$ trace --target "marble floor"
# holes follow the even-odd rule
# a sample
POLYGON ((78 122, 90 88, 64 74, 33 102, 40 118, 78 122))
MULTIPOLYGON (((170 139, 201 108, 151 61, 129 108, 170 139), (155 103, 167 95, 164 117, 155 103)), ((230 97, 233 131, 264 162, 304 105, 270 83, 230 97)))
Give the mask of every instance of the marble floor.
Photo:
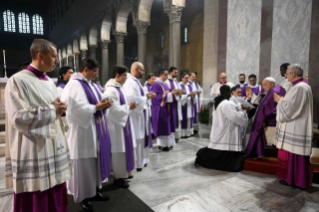
MULTIPOLYGON (((141 172, 135 172, 129 189, 156 212, 207 212, 248 211, 254 211, 252 212, 267 211, 278 212, 285 211, 289 212, 306 211, 319 211, 319 185, 313 184, 313 193, 309 194, 305 191, 280 185, 275 176, 247 171, 236 173, 212 170, 194 166, 195 153, 201 148, 207 145, 209 141, 209 134, 210 130, 208 126, 202 126, 201 132, 198 136, 181 140, 170 152, 162 152, 155 146, 150 156, 151 161, 145 169, 141 172)), ((4 169, 4 161, 2 157, 0 160, 0 212, 12 211, 12 203, 13 199, 12 190, 5 190, 3 177, 4 169)))

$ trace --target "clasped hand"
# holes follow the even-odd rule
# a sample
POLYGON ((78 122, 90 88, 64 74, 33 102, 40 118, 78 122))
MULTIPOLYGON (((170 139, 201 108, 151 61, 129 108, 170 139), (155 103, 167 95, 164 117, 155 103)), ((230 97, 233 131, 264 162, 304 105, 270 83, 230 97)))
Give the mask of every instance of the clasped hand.
POLYGON ((52 103, 54 105, 56 114, 59 115, 61 115, 65 113, 68 107, 64 102, 61 102, 59 97, 55 99, 52 103))
POLYGON ((106 100, 102 99, 97 105, 96 103, 96 109, 97 111, 100 110, 106 109, 112 106, 113 102, 113 100, 106 100))

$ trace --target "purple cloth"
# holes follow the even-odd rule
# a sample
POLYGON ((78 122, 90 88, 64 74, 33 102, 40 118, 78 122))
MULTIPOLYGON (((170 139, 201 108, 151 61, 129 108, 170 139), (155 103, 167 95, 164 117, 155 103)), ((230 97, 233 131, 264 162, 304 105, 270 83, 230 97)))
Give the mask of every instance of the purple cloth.
MULTIPOLYGON (((107 125, 105 110, 99 110, 94 114, 96 127, 98 135, 99 142, 100 148, 100 168, 102 181, 103 181, 110 176, 111 168, 111 141, 107 125)), ((95 89, 98 96, 98 101, 96 98, 93 91, 86 81, 78 80, 82 86, 87 96, 88 100, 90 104, 94 105, 98 104, 98 102, 102 100, 102 96, 100 91, 95 87, 93 83, 91 84, 94 88, 95 89)))
POLYGON ((299 79, 294 81, 293 83, 292 81, 293 86, 301 82, 303 82, 309 85, 307 81, 302 77, 303 78, 299 78, 299 79))
POLYGON ((14 202, 13 211, 16 212, 68 212, 67 205, 68 205, 66 187, 64 182, 63 184, 57 185, 49 189, 44 191, 26 192, 18 194, 14 193, 14 202))
POLYGON ((100 91, 101 93, 103 89, 99 83, 95 82, 93 82, 94 86, 95 84, 96 86, 100 91))
MULTIPOLYGON (((307 188, 308 184, 309 174, 309 164, 310 164, 309 160, 309 156, 306 156, 294 154, 290 152, 288 152, 287 170, 285 176, 279 175, 278 173, 278 169, 282 167, 277 166, 277 178, 286 181, 288 185, 294 185, 304 189, 307 188)), ((284 151, 286 150, 282 150, 280 151, 284 151)))
POLYGON ((60 84, 56 87, 59 87, 63 89, 65 88, 66 84, 60 84))
POLYGON ((152 85, 151 85, 148 83, 146 83, 147 90, 150 92, 151 90, 152 92, 152 85))
POLYGON ((283 97, 286 93, 285 89, 280 86, 281 85, 276 85, 266 96, 262 96, 258 107, 256 113, 255 119, 252 128, 248 144, 245 150, 244 158, 256 158, 260 157, 264 155, 264 150, 267 146, 267 143, 264 131, 264 122, 266 126, 276 126, 276 114, 273 113, 276 112, 277 103, 273 100, 274 92, 283 97))
MULTIPOLYGON (((182 107, 182 114, 183 118, 181 122, 181 129, 187 129, 187 119, 188 121, 187 112, 187 103, 183 106, 182 107)), ((193 118, 189 118, 191 119, 190 122, 190 127, 193 128, 193 118)), ((182 89, 186 91, 185 85, 181 84, 182 89)), ((192 88, 190 84, 186 85, 189 87, 189 91, 193 90, 192 89, 192 88)), ((191 103, 193 102, 193 98, 191 95, 191 103)), ((193 108, 191 105, 192 111, 193 113, 193 108)), ((187 96, 187 93, 186 94, 187 96)))
POLYGON ((153 91, 156 95, 156 97, 152 99, 152 113, 153 129, 153 133, 156 137, 161 136, 167 136, 171 135, 170 116, 169 108, 171 107, 170 103, 166 103, 169 90, 166 84, 165 83, 155 82, 152 87, 153 91))
MULTIPOLYGON (((171 105, 169 110, 170 114, 171 131, 171 132, 175 132, 178 127, 178 121, 179 123, 178 116, 178 105, 176 100, 176 96, 174 94, 173 97, 173 102, 169 104, 171 105)), ((175 86, 174 81, 172 79, 168 79, 168 80, 170 84, 170 92, 175 89, 178 89, 175 86)))
MULTIPOLYGON (((192 110, 193 124, 197 124, 198 120, 197 119, 197 108, 196 103, 192 101, 192 110)), ((193 92, 192 83, 193 82, 189 81, 188 85, 190 85, 190 92, 193 92)))
MULTIPOLYGON (((125 142, 126 156, 127 168, 128 172, 131 172, 134 168, 134 151, 132 135, 130 124, 130 118, 128 117, 126 124, 125 128, 124 126, 123 129, 125 142)), ((119 87, 111 86, 118 90, 120 97, 120 104, 122 105, 126 104, 126 102, 124 96, 124 95, 119 87)))
MULTIPOLYGON (((260 84, 258 87, 254 88, 252 88, 253 93, 257 95, 261 92, 263 95, 264 91, 264 90, 262 86, 260 84)), ((244 97, 246 97, 246 90, 245 88, 249 85, 247 84, 245 85, 241 88, 242 92, 241 96, 244 97)))
MULTIPOLYGON (((235 86, 241 88, 241 86, 242 85, 238 84, 235 86)), ((243 87, 247 86, 249 84, 244 84, 243 87)))
POLYGON ((28 70, 33 73, 37 78, 38 76, 39 81, 40 80, 48 81, 48 79, 45 73, 46 72, 43 72, 37 69, 30 65, 25 69, 28 70))

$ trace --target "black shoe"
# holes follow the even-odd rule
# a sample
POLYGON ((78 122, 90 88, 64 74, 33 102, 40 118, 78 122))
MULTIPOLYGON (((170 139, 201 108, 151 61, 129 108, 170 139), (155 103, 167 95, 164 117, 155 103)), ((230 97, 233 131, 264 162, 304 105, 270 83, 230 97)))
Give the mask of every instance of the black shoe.
POLYGON ((136 169, 137 171, 138 172, 142 171, 142 168, 138 168, 136 169))
POLYGON ((94 207, 88 199, 84 199, 81 203, 82 208, 85 210, 90 211, 94 211, 94 207))
POLYGON ((169 151, 169 147, 165 147, 161 149, 163 150, 161 151, 169 151))
POLYGON ((124 179, 115 179, 114 181, 114 185, 115 183, 118 187, 123 188, 129 188, 130 186, 130 184, 124 179))
POLYGON ((90 200, 88 201, 109 201, 110 197, 106 195, 102 195, 100 192, 96 192, 98 193, 93 197, 88 199, 90 200))
POLYGON ((180 142, 179 141, 179 139, 175 139, 176 143, 180 142))
POLYGON ((143 166, 146 167, 147 167, 147 163, 143 166))
POLYGON ((170 146, 170 149, 173 149, 173 146, 170 146))
POLYGON ((127 178, 129 179, 133 179, 134 175, 131 175, 127 178))
POLYGON ((280 180, 279 183, 286 186, 291 186, 289 185, 288 184, 286 181, 282 180, 280 180))
POLYGON ((158 149, 162 150, 164 148, 162 146, 158 146, 158 149))
POLYGON ((194 134, 198 134, 198 131, 196 130, 194 130, 194 134))

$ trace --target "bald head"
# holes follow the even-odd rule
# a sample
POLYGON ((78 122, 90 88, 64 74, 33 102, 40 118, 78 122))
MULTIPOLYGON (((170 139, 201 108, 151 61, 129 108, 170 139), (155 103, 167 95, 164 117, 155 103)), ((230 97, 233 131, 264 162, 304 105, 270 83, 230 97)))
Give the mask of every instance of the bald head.
POLYGON ((226 72, 225 74, 224 72, 220 74, 220 82, 224 84, 227 80, 227 77, 226 72))
POLYGON ((275 79, 271 77, 269 77, 265 78, 262 82, 262 85, 266 93, 268 93, 274 86, 275 88, 276 83, 275 79))
POLYGON ((131 66, 131 75, 138 79, 142 77, 143 76, 145 72, 144 71, 144 65, 142 63, 138 62, 134 62, 131 66))

